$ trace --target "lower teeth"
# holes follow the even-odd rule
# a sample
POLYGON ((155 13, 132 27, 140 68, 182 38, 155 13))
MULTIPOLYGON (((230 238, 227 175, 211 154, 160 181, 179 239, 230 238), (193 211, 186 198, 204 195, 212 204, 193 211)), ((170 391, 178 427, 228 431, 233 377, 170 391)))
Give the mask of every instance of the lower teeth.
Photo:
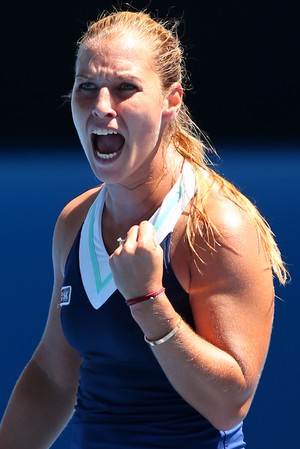
POLYGON ((97 152, 97 156, 101 159, 110 159, 114 158, 117 154, 117 152, 112 153, 108 154, 97 152))

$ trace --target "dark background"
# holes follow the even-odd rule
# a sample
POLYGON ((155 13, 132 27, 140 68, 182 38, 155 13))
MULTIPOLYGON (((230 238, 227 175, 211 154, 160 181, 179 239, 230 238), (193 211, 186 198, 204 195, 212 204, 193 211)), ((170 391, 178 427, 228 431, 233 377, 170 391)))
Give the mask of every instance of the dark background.
MULTIPOLYGON (((187 63, 193 90, 188 92, 186 100, 198 124, 214 142, 221 140, 274 141, 299 141, 300 131, 300 87, 299 51, 300 43, 300 2, 288 0, 283 1, 259 0, 247 1, 233 0, 225 1, 205 0, 139 1, 131 1, 133 8, 145 8, 163 18, 183 18, 180 34, 187 53, 187 63)), ((71 120, 69 106, 62 97, 72 88, 75 42, 85 30, 87 22, 96 18, 103 9, 112 9, 111 5, 118 6, 118 1, 64 1, 60 2, 6 2, 1 12, 1 30, 2 34, 0 91, 1 97, 1 139, 4 146, 16 143, 23 143, 51 145, 58 141, 72 147, 72 143, 78 141, 71 120)))

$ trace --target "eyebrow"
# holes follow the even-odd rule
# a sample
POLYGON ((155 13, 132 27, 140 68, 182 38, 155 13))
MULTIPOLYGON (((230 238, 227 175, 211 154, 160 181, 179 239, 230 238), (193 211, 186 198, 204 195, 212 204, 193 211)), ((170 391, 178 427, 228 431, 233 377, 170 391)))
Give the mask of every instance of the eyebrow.
MULTIPOLYGON (((134 81, 139 82, 141 81, 141 78, 128 72, 124 72, 122 73, 113 73, 113 76, 121 80, 128 79, 130 79, 134 81)), ((75 74, 75 78, 79 78, 92 79, 98 76, 96 75, 97 76, 81 73, 77 73, 79 74, 75 74)), ((107 76, 106 77, 107 79, 107 76)))

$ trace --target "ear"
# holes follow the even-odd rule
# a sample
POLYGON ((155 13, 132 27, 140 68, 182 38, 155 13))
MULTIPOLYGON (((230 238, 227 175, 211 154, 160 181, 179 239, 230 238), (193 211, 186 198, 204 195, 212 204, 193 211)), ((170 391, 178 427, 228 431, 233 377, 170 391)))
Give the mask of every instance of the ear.
POLYGON ((164 101, 164 106, 162 114, 162 117, 165 122, 169 122, 175 119, 176 116, 180 108, 182 102, 183 94, 183 90, 182 85, 178 82, 176 82, 171 85, 164 101))

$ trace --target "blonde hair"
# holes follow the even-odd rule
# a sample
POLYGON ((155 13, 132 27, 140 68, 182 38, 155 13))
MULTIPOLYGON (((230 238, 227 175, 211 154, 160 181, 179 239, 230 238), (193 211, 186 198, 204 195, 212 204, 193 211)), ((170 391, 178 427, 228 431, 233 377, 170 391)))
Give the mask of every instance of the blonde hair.
MULTIPOLYGON (((259 238, 266 250, 270 263, 271 268, 281 284, 285 284, 289 275, 269 225, 251 201, 232 184, 209 167, 209 160, 207 154, 211 151, 215 152, 203 133, 194 122, 187 107, 183 102, 175 120, 169 124, 166 133, 169 139, 180 154, 191 163, 194 169, 198 187, 194 198, 191 204, 191 211, 188 221, 186 233, 190 248, 195 257, 199 257, 195 248, 195 237, 199 231, 204 235, 206 242, 210 248, 215 249, 216 235, 221 236, 214 224, 210 220, 206 208, 207 193, 211 190, 213 183, 217 183, 223 195, 233 201, 245 211, 257 226, 259 238), (210 176, 203 176, 203 169, 208 172, 210 176)), ((103 39, 109 36, 132 31, 140 37, 145 39, 153 52, 153 60, 154 68, 160 79, 163 92, 167 92, 174 82, 180 82, 183 86, 187 79, 187 73, 185 64, 183 48, 178 37, 178 29, 179 21, 164 21, 157 18, 153 19, 147 11, 125 11, 105 12, 97 21, 90 23, 86 31, 78 42, 78 53, 83 46, 88 45, 96 39, 103 39)))

